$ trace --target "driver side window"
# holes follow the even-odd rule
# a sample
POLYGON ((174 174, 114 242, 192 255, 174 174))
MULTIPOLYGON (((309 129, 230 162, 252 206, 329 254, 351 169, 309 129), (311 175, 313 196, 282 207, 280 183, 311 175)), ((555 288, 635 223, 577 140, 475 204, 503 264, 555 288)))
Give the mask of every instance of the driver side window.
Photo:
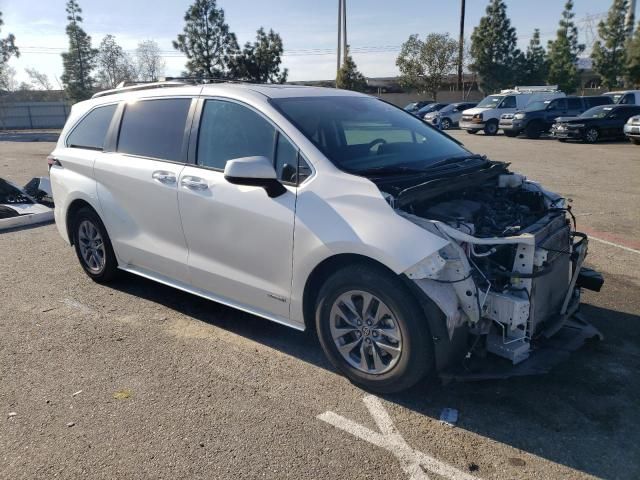
POLYGON ((508 96, 503 100, 500 106, 500 108, 516 108, 517 106, 516 100, 515 96, 508 96))

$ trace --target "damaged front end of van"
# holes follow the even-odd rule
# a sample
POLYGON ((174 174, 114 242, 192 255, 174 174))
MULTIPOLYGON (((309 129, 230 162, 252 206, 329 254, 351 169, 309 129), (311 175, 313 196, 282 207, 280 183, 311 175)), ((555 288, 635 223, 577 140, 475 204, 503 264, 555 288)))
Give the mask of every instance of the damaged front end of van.
MULTIPOLYGON (((589 338, 602 338, 601 333, 578 314, 582 288, 599 291, 603 284, 602 275, 584 266, 588 250, 588 236, 576 230, 575 220, 566 199, 509 170, 507 164, 483 159, 483 167, 470 169, 466 172, 417 180, 380 179, 375 182, 398 214, 434 235, 449 240, 447 245, 404 272, 413 285, 441 309, 446 319, 446 327, 440 332, 432 332, 437 352, 439 343, 446 344, 446 359, 440 359, 440 375, 445 379, 484 379, 544 373, 579 347, 589 338)), ((480 159, 471 157, 469 163, 480 159)))

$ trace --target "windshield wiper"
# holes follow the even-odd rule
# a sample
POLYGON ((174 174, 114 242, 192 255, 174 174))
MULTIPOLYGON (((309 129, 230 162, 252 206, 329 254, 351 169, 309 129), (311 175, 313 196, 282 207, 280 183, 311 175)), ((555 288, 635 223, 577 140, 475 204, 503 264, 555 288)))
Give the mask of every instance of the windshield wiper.
POLYGON ((476 154, 462 157, 450 157, 429 166, 428 169, 431 169, 444 166, 449 164, 462 163, 471 160, 475 160, 479 159, 483 160, 487 160, 486 156, 482 155, 476 154))

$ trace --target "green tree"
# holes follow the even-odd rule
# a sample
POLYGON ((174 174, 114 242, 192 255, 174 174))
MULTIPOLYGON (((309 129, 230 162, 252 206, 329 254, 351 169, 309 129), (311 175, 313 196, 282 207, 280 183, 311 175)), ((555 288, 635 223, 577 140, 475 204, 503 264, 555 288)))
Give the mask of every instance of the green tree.
POLYGON ((281 58, 283 53, 283 43, 280 35, 271 30, 267 34, 263 27, 257 31, 256 41, 252 43, 248 42, 245 45, 241 53, 232 60, 231 65, 231 77, 239 79, 246 80, 258 83, 283 83, 287 81, 288 71, 286 68, 281 71, 280 67, 282 62, 281 58))
POLYGON ((627 29, 625 23, 625 19, 628 9, 628 4, 627 0, 614 0, 612 5, 609 10, 608 15, 606 20, 600 22, 598 27, 599 39, 595 42, 591 56, 593 60, 593 69, 599 76, 604 86, 608 88, 612 88, 618 85, 619 79, 625 75, 626 52, 625 48, 627 40, 627 29))
POLYGON ((69 40, 69 48, 67 52, 62 54, 63 64, 63 72, 61 79, 68 98, 73 101, 80 101, 89 98, 93 92, 94 82, 91 73, 95 66, 97 51, 91 47, 91 38, 81 27, 82 17, 79 15, 83 12, 75 0, 69 0, 66 7, 68 23, 66 30, 69 40))
POLYGON ((348 52, 343 64, 337 73, 336 82, 336 88, 357 91, 364 91, 367 85, 366 80, 362 73, 359 72, 355 63, 351 55, 348 52))
POLYGON ((573 0, 567 0, 564 7, 555 40, 549 41, 548 46, 549 72, 547 81, 551 84, 557 84, 561 90, 567 93, 573 93, 579 85, 579 72, 577 66, 578 57, 586 47, 578 42, 578 31, 573 21, 575 15, 573 11, 573 0))
POLYGON ((114 88, 123 81, 132 81, 136 76, 135 69, 132 61, 130 57, 116 41, 115 36, 108 34, 102 40, 99 47, 97 57, 97 79, 102 88, 114 88))
POLYGON ((536 28, 525 53, 522 57, 522 68, 518 76, 518 83, 529 85, 541 85, 546 84, 549 67, 547 53, 541 43, 540 38, 540 30, 536 28))
POLYGON ((224 10, 217 7, 216 0, 195 0, 186 13, 184 18, 185 22, 183 33, 178 35, 177 40, 173 41, 174 48, 185 54, 188 60, 186 64, 187 74, 193 76, 218 78, 229 75, 229 70, 234 58, 239 52, 239 47, 235 34, 230 31, 229 27, 225 22, 224 10))
POLYGON ((428 34, 424 41, 420 40, 418 35, 411 35, 407 41, 402 46, 401 51, 395 63, 401 72, 400 81, 405 87, 419 91, 430 93, 433 99, 437 99, 437 94, 444 82, 446 75, 454 70, 457 64, 458 43, 446 34, 428 34))
POLYGON ((627 82, 632 86, 640 86, 640 21, 634 35, 630 41, 627 50, 627 82))
MULTIPOLYGON (((5 39, 0 38, 0 66, 4 64, 13 56, 19 57, 20 53, 18 48, 15 44, 15 37, 13 34, 9 34, 5 39)), ((2 19, 2 12, 0 12, 0 31, 4 22, 2 19)))
POLYGON ((503 0, 492 0, 486 9, 486 15, 482 17, 479 24, 474 30, 471 37, 471 54, 474 59, 471 69, 478 75, 481 90, 487 94, 508 86, 512 86, 517 78, 517 67, 521 62, 522 54, 517 48, 517 38, 515 29, 507 16, 506 6, 503 0))

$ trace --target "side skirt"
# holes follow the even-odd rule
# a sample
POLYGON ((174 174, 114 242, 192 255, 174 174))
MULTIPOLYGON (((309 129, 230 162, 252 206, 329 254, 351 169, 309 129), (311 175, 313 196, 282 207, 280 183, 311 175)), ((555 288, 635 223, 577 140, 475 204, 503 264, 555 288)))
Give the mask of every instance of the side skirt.
POLYGON ((294 329, 300 331, 305 331, 305 326, 292 322, 288 319, 270 314, 266 312, 253 309, 225 298, 216 296, 204 290, 192 287, 192 286, 170 279, 131 265, 119 266, 119 269, 133 274, 162 284, 224 305, 228 306, 247 313, 261 317, 274 322, 294 329))

